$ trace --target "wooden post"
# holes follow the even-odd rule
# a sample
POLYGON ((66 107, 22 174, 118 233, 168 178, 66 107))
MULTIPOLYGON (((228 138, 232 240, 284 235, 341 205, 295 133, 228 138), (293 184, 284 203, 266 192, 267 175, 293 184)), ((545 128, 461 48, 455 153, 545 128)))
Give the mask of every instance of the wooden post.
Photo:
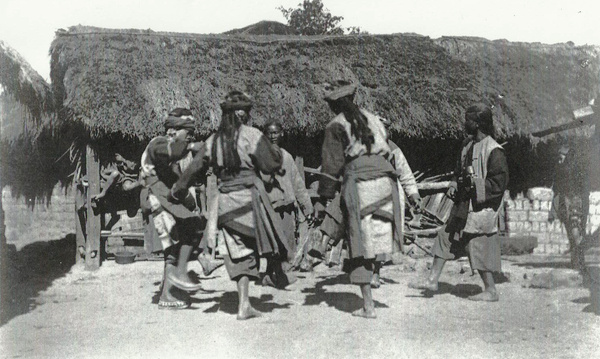
POLYGON ((298 155, 297 155, 295 159, 295 162, 303 181, 304 182, 306 183, 304 167, 304 160, 302 156, 298 155))
POLYGON ((85 260, 86 243, 85 242, 86 204, 86 196, 84 188, 81 184, 76 183, 78 179, 75 179, 73 184, 74 188, 74 209, 76 229, 76 233, 75 264, 83 264, 85 260))
POLYGON ((0 281, 3 285, 1 286, 0 293, 0 305, 4 306, 6 303, 7 293, 6 295, 7 290, 4 288, 8 288, 7 281, 7 271, 8 267, 7 262, 8 257, 6 252, 8 248, 6 235, 5 216, 3 207, 2 192, 3 187, 0 177, 0 244, 0 281))
POLYGON ((97 151, 88 144, 86 154, 86 165, 88 181, 88 187, 86 197, 87 212, 86 231, 86 249, 85 268, 88 270, 98 270, 100 263, 100 247, 101 225, 99 214, 94 214, 91 198, 100 192, 100 168, 99 159, 97 151))

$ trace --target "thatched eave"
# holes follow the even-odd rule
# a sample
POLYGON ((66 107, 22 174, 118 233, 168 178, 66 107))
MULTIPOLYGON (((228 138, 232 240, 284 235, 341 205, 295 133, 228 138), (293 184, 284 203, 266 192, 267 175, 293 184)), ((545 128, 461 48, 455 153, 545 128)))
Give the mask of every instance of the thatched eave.
POLYGON ((162 33, 149 30, 112 30, 78 26, 58 32, 51 48, 53 85, 63 119, 84 124, 93 138, 116 134, 146 140, 162 131, 162 121, 169 109, 176 106, 190 107, 198 119, 197 130, 202 135, 207 135, 218 126, 220 116, 219 101, 231 89, 241 89, 252 94, 257 102, 252 115, 259 126, 271 117, 283 120, 287 130, 312 136, 322 131, 331 114, 322 99, 323 83, 344 77, 358 83, 357 101, 361 105, 393 120, 393 130, 401 135, 416 138, 457 138, 462 136, 462 112, 471 102, 482 101, 494 104, 500 137, 522 135, 569 120, 570 112, 599 90, 599 69, 598 48, 586 46, 527 44, 469 38, 443 38, 434 40, 427 37, 407 35, 311 36, 279 35, 207 35, 162 33))
POLYGON ((0 106, 1 142, 10 143, 22 138, 33 140, 45 121, 47 122, 52 112, 52 98, 49 84, 34 70, 20 54, 0 39, 0 106))

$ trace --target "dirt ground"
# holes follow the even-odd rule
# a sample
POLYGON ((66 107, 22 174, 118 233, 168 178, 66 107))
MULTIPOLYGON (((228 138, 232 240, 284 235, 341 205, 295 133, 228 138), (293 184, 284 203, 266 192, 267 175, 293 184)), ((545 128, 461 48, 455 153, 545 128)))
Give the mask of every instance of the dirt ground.
MULTIPOLYGON (((284 291, 251 285, 251 299, 256 308, 265 313, 262 317, 240 322, 236 320, 237 296, 234 282, 230 281, 223 267, 207 278, 202 278, 204 290, 193 295, 191 309, 175 311, 157 309, 158 289, 163 264, 156 260, 123 265, 107 260, 98 271, 89 272, 73 264, 72 238, 32 244, 9 253, 9 282, 3 284, 2 322, 0 328, 0 344, 3 358, 47 357, 52 358, 185 358, 189 357, 228 358, 302 357, 319 358, 592 358, 600 356, 600 316, 588 289, 572 278, 567 257, 516 256, 503 258, 504 277, 499 285, 500 301, 496 303, 470 302, 466 297, 481 291, 479 276, 472 276, 466 261, 451 262, 445 269, 438 293, 425 293, 407 288, 408 282, 425 271, 432 258, 410 259, 383 268, 382 275, 385 285, 373 291, 378 318, 373 320, 352 317, 350 313, 362 306, 359 291, 339 269, 318 265, 312 273, 298 273, 299 280, 284 291), (532 289, 533 278, 552 271, 567 279, 559 281, 555 289, 532 289)), ((199 264, 191 261, 190 269, 201 274, 199 264)))

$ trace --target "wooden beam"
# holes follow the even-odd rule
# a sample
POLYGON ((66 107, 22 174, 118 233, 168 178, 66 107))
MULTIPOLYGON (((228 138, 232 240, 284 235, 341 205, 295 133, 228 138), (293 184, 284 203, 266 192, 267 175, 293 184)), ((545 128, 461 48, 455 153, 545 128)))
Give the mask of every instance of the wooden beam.
POLYGON ((436 190, 445 189, 449 188, 451 182, 449 181, 443 181, 439 182, 427 182, 417 183, 417 188, 420 190, 436 190))
POLYGON ((86 223, 86 249, 85 268, 88 270, 97 270, 100 265, 100 250, 101 222, 99 214, 95 214, 92 208, 92 203, 91 198, 100 192, 100 166, 98 154, 96 150, 88 144, 86 152, 86 166, 88 182, 88 187, 86 197, 87 220, 86 223))
POLYGON ((81 184, 76 183, 78 180, 74 180, 73 186, 74 190, 74 209, 76 229, 75 257, 75 264, 83 264, 85 261, 85 255, 86 247, 85 238, 86 214, 86 196, 84 188, 81 184))

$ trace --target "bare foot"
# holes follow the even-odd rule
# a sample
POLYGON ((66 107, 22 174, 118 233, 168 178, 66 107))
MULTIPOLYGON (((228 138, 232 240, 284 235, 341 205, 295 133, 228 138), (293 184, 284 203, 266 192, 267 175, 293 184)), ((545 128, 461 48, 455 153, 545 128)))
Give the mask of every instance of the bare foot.
POLYGON ((374 274, 370 283, 371 288, 372 288, 376 289, 380 287, 381 283, 379 274, 374 274))
POLYGON ((251 306, 246 306, 248 307, 242 308, 238 311, 237 318, 237 320, 246 320, 254 317, 258 317, 262 316, 262 313, 258 311, 251 306))
POLYGON ((469 300, 474 301, 475 301, 495 302, 499 301, 499 297, 496 291, 485 291, 483 292, 473 296, 468 297, 469 300))
POLYGON ((438 284, 437 282, 433 282, 428 279, 424 278, 423 278, 412 282, 408 284, 408 287, 414 289, 425 290, 434 291, 434 292, 438 290, 438 284))
POLYGON ((163 290, 159 299, 158 305, 159 309, 185 309, 189 307, 190 303, 189 296, 184 292, 174 287, 170 287, 170 290, 163 290))
POLYGON ((377 317, 374 310, 366 310, 363 308, 353 312, 352 315, 353 316, 357 317, 361 317, 365 318, 374 319, 377 317))
POLYGON ((178 276, 175 271, 169 271, 166 275, 167 280, 168 280, 175 286, 185 291, 192 292, 200 290, 202 288, 200 283, 195 283, 191 280, 187 274, 178 276))

